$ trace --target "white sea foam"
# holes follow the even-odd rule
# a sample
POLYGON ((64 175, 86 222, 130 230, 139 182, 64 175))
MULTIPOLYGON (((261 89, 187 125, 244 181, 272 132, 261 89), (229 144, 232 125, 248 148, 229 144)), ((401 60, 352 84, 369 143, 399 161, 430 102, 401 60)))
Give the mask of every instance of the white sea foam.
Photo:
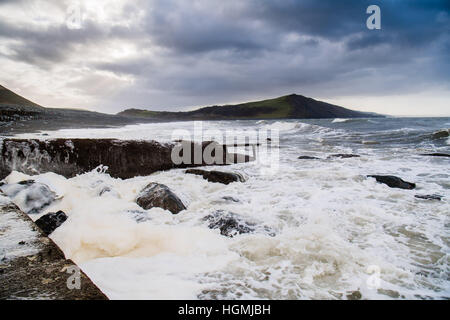
MULTIPOLYGON (((194 299, 201 298, 257 299, 344 298, 358 290, 364 299, 385 298, 450 297, 448 253, 448 223, 450 188, 450 170, 445 160, 415 156, 411 149, 393 148, 386 152, 358 142, 359 150, 347 145, 312 143, 309 138, 339 135, 337 131, 311 124, 294 121, 281 121, 258 125, 281 128, 281 138, 289 136, 280 149, 280 170, 274 175, 264 175, 254 163, 205 168, 241 172, 248 178, 246 182, 226 185, 211 183, 198 176, 185 174, 183 170, 172 170, 126 180, 112 178, 106 173, 95 171, 69 179, 50 173, 34 176, 28 176, 14 172, 5 180, 10 184, 31 178, 47 185, 61 197, 42 213, 63 210, 70 218, 50 236, 70 259, 74 259, 88 275, 111 299, 194 299), (211 230, 201 218, 217 210, 229 211, 271 228, 276 233, 274 237, 261 233, 236 235, 233 239, 222 236, 219 230, 211 230), (135 203, 135 198, 142 188, 151 181, 167 184, 187 205, 187 209, 175 216, 159 208, 144 210, 135 203), (369 178, 367 174, 392 174, 417 183, 417 191, 392 189, 369 178), (304 149, 324 158, 331 153, 359 153, 361 158, 324 161, 298 161, 298 157, 304 149), (442 194, 444 201, 427 201, 414 198, 415 194, 442 194), (370 286, 370 279, 379 276, 379 289, 370 286), (224 195, 232 197, 239 202, 223 200, 224 195), (113 191, 98 195, 106 187, 113 191), (380 274, 372 274, 373 270, 380 270, 380 274)), ((157 131, 161 139, 168 139, 171 130, 151 125, 143 125, 142 129, 157 131)), ((211 122, 211 127, 229 130, 230 123, 211 122)), ((244 123, 235 129, 242 130, 252 126, 244 123)), ((134 138, 138 136, 138 126, 132 130, 134 138)), ((179 123, 180 127, 189 128, 193 124, 179 123)), ((85 136, 96 136, 91 132, 85 132, 85 136)))
POLYGON ((339 123, 348 122, 349 120, 350 119, 342 118, 336 118, 331 122, 334 123, 339 123))

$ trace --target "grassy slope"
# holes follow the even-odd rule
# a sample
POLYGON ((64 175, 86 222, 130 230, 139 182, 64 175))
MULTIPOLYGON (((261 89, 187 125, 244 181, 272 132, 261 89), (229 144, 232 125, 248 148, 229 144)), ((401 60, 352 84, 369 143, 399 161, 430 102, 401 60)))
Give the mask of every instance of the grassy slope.
POLYGON ((370 115, 326 103, 299 95, 288 95, 277 98, 234 105, 214 106, 201 108, 193 111, 183 112, 170 112, 154 111, 135 109, 128 109, 118 114, 131 117, 138 117, 169 120, 197 120, 244 119, 271 119, 294 118, 322 118, 345 117, 361 117, 370 115))
POLYGON ((7 106, 19 106, 25 109, 32 111, 43 111, 44 109, 43 107, 15 93, 0 85, 0 105, 7 106))

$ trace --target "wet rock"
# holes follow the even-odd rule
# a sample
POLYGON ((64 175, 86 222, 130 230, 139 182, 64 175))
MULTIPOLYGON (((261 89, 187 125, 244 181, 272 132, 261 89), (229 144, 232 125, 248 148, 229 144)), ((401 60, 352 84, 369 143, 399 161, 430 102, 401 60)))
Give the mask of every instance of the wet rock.
POLYGON ((352 291, 354 292, 349 292, 347 295, 347 299, 350 300, 360 300, 362 299, 362 295, 360 291, 352 291))
POLYGON ((243 221, 241 217, 236 214, 220 210, 212 214, 204 217, 203 220, 209 222, 208 228, 213 229, 220 229, 220 233, 225 236, 229 237, 233 237, 238 234, 250 233, 255 231, 255 224, 243 221))
POLYGON ((240 201, 240 200, 230 196, 226 196, 222 197, 223 200, 231 202, 239 203, 240 201))
POLYGON ((360 155, 352 154, 333 154, 329 156, 328 155, 327 159, 339 158, 343 159, 350 158, 356 158, 360 157, 360 155))
POLYGON ((450 129, 443 129, 445 130, 440 130, 432 134, 432 139, 439 139, 446 138, 450 136, 450 129))
POLYGON ((0 300, 81 300, 108 299, 79 268, 70 260, 65 258, 64 254, 53 241, 44 234, 29 217, 14 204, 10 203, 5 205, 0 205, 1 242, 0 271, 0 300), (78 271, 80 288, 75 289, 67 284, 72 283, 70 277, 74 275, 74 271, 78 271))
POLYGON ((184 172, 188 174, 200 175, 205 179, 210 182, 213 182, 225 184, 229 184, 233 182, 245 182, 245 180, 241 174, 237 173, 226 172, 216 171, 209 171, 198 169, 189 169, 184 172))
POLYGON ((48 172, 53 172, 68 178, 93 170, 101 165, 108 167, 108 172, 112 177, 126 179, 138 176, 145 176, 158 171, 167 170, 175 168, 185 168, 209 165, 224 165, 239 162, 246 162, 252 159, 247 156, 228 153, 226 146, 210 141, 205 141, 201 143, 196 143, 189 141, 183 141, 176 143, 161 143, 154 141, 129 141, 109 139, 55 139, 51 140, 23 139, 4 139, 0 147, 0 179, 4 178, 13 170, 33 175, 48 172), (202 155, 211 154, 213 162, 206 162, 202 155), (174 160, 173 154, 181 157, 180 162, 174 160))
POLYGON ((270 228, 266 226, 259 226, 253 222, 247 221, 239 215, 231 212, 227 212, 222 210, 218 210, 212 214, 205 216, 202 220, 209 222, 208 228, 213 229, 219 229, 221 234, 228 237, 233 237, 239 234, 243 234, 252 233, 258 231, 265 233, 271 236, 275 236, 275 232, 270 228))
POLYGON ((49 213, 44 215, 35 221, 36 225, 43 231, 45 235, 49 235, 56 229, 64 223, 67 219, 66 215, 63 211, 59 211, 55 213, 49 213))
POLYGON ((159 207, 163 209, 168 210, 173 214, 176 214, 183 210, 187 209, 186 208, 182 201, 165 185, 152 182, 145 187, 141 192, 137 198, 136 201, 139 206, 146 210, 150 209, 154 207, 159 207))
POLYGON ((415 198, 427 200, 434 200, 441 201, 443 197, 444 196, 436 195, 415 195, 415 198))
POLYGON ((427 154, 421 154, 422 156, 426 156, 441 157, 450 157, 450 154, 440 153, 431 153, 427 154))
POLYGON ((99 192, 98 191, 98 196, 103 196, 107 195, 112 196, 116 198, 120 198, 120 194, 116 191, 110 187, 108 186, 101 188, 99 192))
POLYGON ((14 184, 7 184, 0 187, 4 194, 9 197, 23 209, 26 213, 31 214, 35 214, 39 213, 48 206, 56 200, 56 195, 47 185, 42 183, 38 183, 33 180, 27 180, 14 184))
POLYGON ((320 160, 320 158, 311 156, 299 156, 298 159, 305 160, 320 160))
POLYGON ((127 215, 138 223, 141 223, 146 222, 151 220, 151 218, 149 217, 147 212, 138 210, 127 210, 126 213, 127 215))
POLYGON ((367 177, 375 178, 377 182, 386 184, 387 185, 392 188, 408 189, 408 190, 416 188, 416 184, 402 180, 401 178, 394 176, 373 175, 368 175, 367 177))

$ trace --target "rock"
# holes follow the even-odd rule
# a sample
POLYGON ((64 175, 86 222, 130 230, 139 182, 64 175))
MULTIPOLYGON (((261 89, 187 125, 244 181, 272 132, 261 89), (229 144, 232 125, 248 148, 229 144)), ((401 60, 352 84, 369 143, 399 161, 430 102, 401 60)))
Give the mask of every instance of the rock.
POLYGON ((213 182, 225 184, 229 184, 233 182, 245 182, 245 180, 241 174, 237 173, 226 172, 216 171, 209 171, 198 169, 189 169, 184 172, 188 174, 200 175, 205 179, 210 182, 213 182))
POLYGON ((360 300, 362 299, 362 295, 360 291, 352 291, 354 292, 349 292, 347 295, 347 299, 350 300, 360 300))
POLYGON ((320 158, 311 156, 299 156, 298 159, 307 160, 320 160, 320 158))
POLYGON ((128 141, 109 139, 55 139, 51 140, 23 139, 4 139, 0 147, 0 179, 4 178, 13 170, 33 175, 48 172, 53 172, 68 178, 91 171, 101 165, 108 167, 108 172, 112 177, 126 179, 138 176, 145 176, 158 171, 167 170, 175 168, 185 168, 209 165, 223 165, 240 162, 246 162, 252 159, 247 156, 228 153, 226 146, 210 141, 205 141, 200 144, 189 141, 183 141, 176 143, 161 143, 154 141, 140 141, 132 140, 128 141), (212 162, 207 162, 201 155, 210 153, 213 157, 212 162), (184 156, 180 163, 173 159, 177 158, 172 154, 184 156))
POLYGON ((44 208, 48 206, 56 200, 56 194, 46 185, 42 183, 35 182, 34 180, 28 180, 13 184, 7 184, 0 187, 4 194, 10 198, 22 208, 26 213, 31 214, 36 214, 41 212, 44 208))
POLYGON ((435 200, 440 201, 442 200, 442 196, 438 195, 415 195, 415 198, 427 200, 435 200))
POLYGON ((327 159, 339 158, 343 159, 348 158, 355 158, 360 157, 360 155, 352 154, 333 154, 329 156, 328 155, 327 159))
POLYGON ((33 180, 23 180, 25 181, 21 181, 17 183, 18 185, 29 186, 30 186, 36 182, 33 180))
POLYGON ((101 188, 99 192, 98 191, 98 196, 103 196, 107 195, 112 196, 116 198, 121 198, 120 194, 115 190, 108 186, 104 186, 106 187, 101 188))
POLYGON ((244 222, 239 216, 235 214, 230 212, 225 212, 220 210, 212 214, 204 217, 203 220, 209 222, 208 228, 213 229, 220 229, 220 233, 225 236, 229 237, 233 237, 238 234, 250 233, 255 231, 254 224, 252 223, 244 222))
POLYGON ((151 220, 151 218, 149 217, 147 212, 138 210, 127 210, 125 213, 131 218, 137 222, 138 223, 146 222, 151 220))
POLYGON ((450 129, 443 129, 445 130, 440 130, 433 133, 432 135, 432 139, 439 139, 446 138, 450 136, 450 129))
POLYGON ((221 234, 228 237, 233 237, 240 234, 252 233, 256 231, 261 231, 271 236, 276 236, 272 229, 266 226, 258 227, 256 223, 252 222, 246 221, 240 216, 234 213, 230 212, 226 212, 222 210, 218 210, 212 214, 205 216, 202 220, 209 222, 208 228, 213 229, 219 229, 221 234))
POLYGON ((63 211, 59 211, 55 213, 49 213, 44 215, 35 221, 36 225, 43 231, 45 235, 49 235, 57 228, 64 223, 67 219, 66 215, 63 211))
POLYGON ((240 200, 230 196, 226 196, 222 197, 223 200, 232 202, 239 203, 240 201, 240 200))
POLYGON ((186 208, 182 201, 165 185, 152 182, 145 187, 141 192, 137 198, 136 201, 139 206, 146 210, 150 209, 154 207, 159 207, 163 209, 168 210, 174 214, 178 213, 186 208))
POLYGON ((107 298, 74 262, 65 258, 64 254, 52 240, 43 234, 42 230, 31 220, 29 216, 19 209, 16 205, 11 203, 0 206, 1 243, 0 248, 0 300, 92 300, 99 299, 103 300, 107 298), (79 288, 68 286, 74 284, 75 274, 78 278, 79 288))
POLYGON ((450 157, 450 154, 440 153, 432 153, 428 154, 421 154, 419 155, 426 156, 441 157, 450 157))
POLYGON ((407 182, 398 177, 394 176, 371 175, 370 175, 368 175, 368 177, 375 178, 377 182, 386 184, 387 185, 392 188, 410 189, 414 189, 417 185, 415 183, 407 182))

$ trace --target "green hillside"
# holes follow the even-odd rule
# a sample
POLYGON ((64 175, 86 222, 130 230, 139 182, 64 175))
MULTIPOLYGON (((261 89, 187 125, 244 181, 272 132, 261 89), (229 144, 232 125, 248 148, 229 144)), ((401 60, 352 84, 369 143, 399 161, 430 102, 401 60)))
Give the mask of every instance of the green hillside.
POLYGON ((309 118, 334 118, 343 117, 347 118, 364 117, 373 117, 377 115, 352 110, 299 95, 293 94, 273 99, 244 103, 235 105, 213 106, 201 108, 193 111, 181 112, 176 112, 154 111, 139 109, 128 109, 119 113, 119 115, 140 118, 149 118, 163 120, 210 120, 243 119, 264 119, 309 118))

